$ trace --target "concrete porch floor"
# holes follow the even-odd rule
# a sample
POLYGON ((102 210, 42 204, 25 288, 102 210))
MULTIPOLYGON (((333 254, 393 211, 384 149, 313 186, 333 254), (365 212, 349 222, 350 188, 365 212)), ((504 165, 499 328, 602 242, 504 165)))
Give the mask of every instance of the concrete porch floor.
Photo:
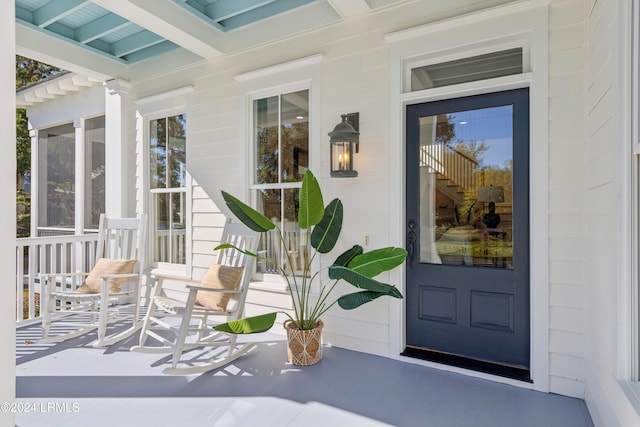
POLYGON ((197 376, 168 376, 161 373, 171 360, 167 355, 131 353, 128 349, 136 343, 137 336, 108 348, 96 349, 89 345, 96 335, 90 334, 55 345, 36 345, 41 329, 36 325, 17 329, 17 381, 16 425, 20 427, 45 426, 253 426, 372 426, 385 425, 408 426, 502 426, 587 427, 593 425, 585 404, 582 400, 538 392, 458 374, 333 347, 325 347, 323 361, 310 367, 297 367, 286 363, 286 344, 282 336, 271 334, 254 335, 260 342, 255 350, 226 367, 197 376))

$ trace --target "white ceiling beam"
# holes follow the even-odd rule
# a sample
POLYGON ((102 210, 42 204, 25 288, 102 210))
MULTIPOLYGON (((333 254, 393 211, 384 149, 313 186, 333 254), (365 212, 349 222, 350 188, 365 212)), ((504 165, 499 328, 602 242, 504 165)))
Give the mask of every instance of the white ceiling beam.
POLYGON ((45 27, 63 18, 77 10, 85 6, 88 2, 87 0, 67 0, 64 2, 57 2, 53 1, 41 7, 33 12, 33 23, 40 27, 45 27))
POLYGON ((328 2, 336 11, 342 18, 346 18, 357 15, 365 13, 370 11, 369 7, 365 0, 328 0, 328 2))
POLYGON ((205 14, 211 17, 215 21, 223 20, 241 13, 250 11, 260 7, 274 2, 276 0, 264 0, 256 2, 255 0, 234 0, 230 1, 220 1, 209 4, 205 9, 205 14))
POLYGON ((91 0, 96 4, 166 39, 203 58, 212 58, 222 53, 214 43, 218 42, 218 46, 225 42, 222 34, 200 19, 194 19, 194 15, 171 0, 122 0, 118 1, 108 0, 91 0))
POLYGON ((84 75, 89 76, 100 81, 104 81, 115 78, 121 78, 127 80, 129 76, 129 70, 127 65, 104 54, 59 37, 50 35, 31 25, 16 20, 16 53, 29 58, 84 75))
POLYGON ((118 30, 126 26, 131 25, 126 19, 113 14, 107 14, 88 23, 80 27, 75 30, 75 39, 82 43, 87 43, 97 39, 113 31, 118 30))

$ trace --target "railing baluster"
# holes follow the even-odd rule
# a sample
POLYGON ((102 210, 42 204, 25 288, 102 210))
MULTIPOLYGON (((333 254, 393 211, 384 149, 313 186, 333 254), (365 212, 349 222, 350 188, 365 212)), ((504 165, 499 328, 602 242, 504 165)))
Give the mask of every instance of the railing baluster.
POLYGON ((22 246, 17 246, 16 251, 17 270, 16 279, 17 300, 16 315, 16 320, 19 321, 24 318, 23 312, 24 308, 24 298, 23 300, 24 287, 23 282, 24 284, 24 253, 23 255, 24 247, 22 246))
MULTIPOLYGON (((36 294, 42 292, 41 286, 39 282, 39 274, 73 272, 77 269, 85 272, 87 267, 94 265, 98 234, 89 234, 88 235, 76 236, 67 235, 16 239, 16 280, 15 285, 17 290, 16 313, 16 319, 18 323, 38 319, 39 313, 36 309, 36 294), (28 303, 28 316, 24 317, 25 303, 28 303), (26 290, 27 298, 22 297, 26 290), (28 261, 25 267, 25 257, 28 261)), ((73 285, 77 285, 77 283, 67 284, 63 286, 73 285)))

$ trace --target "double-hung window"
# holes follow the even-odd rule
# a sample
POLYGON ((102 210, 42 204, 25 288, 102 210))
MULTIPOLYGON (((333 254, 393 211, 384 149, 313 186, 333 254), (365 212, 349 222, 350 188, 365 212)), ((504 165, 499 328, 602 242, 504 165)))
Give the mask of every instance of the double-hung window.
MULTIPOLYGON (((252 134, 254 158, 254 174, 251 187, 255 205, 263 214, 274 221, 283 232, 284 242, 277 238, 274 232, 263 233, 259 248, 261 257, 275 260, 277 264, 284 267, 284 274, 302 274, 304 263, 308 262, 308 254, 304 253, 304 237, 297 225, 297 219, 299 204, 299 191, 304 173, 309 167, 309 89, 288 92, 252 99, 252 134)), ((282 274, 275 264, 259 259, 256 271, 260 274, 282 274)))
POLYGON ((187 194, 186 169, 186 113, 149 120, 149 136, 150 172, 149 177, 150 195, 151 230, 153 246, 153 261, 157 263, 186 264, 186 198, 187 194))

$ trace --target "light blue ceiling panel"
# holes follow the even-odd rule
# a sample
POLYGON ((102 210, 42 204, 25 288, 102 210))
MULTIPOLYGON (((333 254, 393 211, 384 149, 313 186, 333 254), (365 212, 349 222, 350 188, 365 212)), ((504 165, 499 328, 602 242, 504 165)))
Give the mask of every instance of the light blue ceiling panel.
POLYGON ((59 2, 52 1, 45 5, 33 11, 33 17, 32 24, 33 24, 39 27, 45 27, 51 24, 59 21, 63 18, 75 13, 88 4, 88 0, 69 0, 65 2, 59 2))
POLYGON ((301 6, 314 2, 316 0, 277 0, 251 10, 231 16, 218 22, 227 30, 230 30, 242 27, 289 11, 301 6))
POLYGON ((174 0, 188 10, 206 21, 211 25, 221 31, 227 31, 245 26, 292 10, 304 5, 318 1, 319 0, 174 0))
POLYGON ((156 56, 177 48, 177 45, 93 3, 89 0, 15 0, 16 8, 16 21, 37 30, 85 47, 91 50, 110 56, 116 60, 131 63, 156 56))
POLYGON ((116 42, 112 43, 110 49, 112 54, 120 58, 151 46, 161 43, 164 39, 146 30, 142 30, 137 33, 126 38, 124 38, 116 42))
MULTIPOLYGON (((129 64, 163 54, 180 46, 104 8, 90 0, 15 0, 16 24, 27 26, 31 29, 69 42, 129 64)), ((217 31, 224 32, 252 24, 315 2, 323 2, 327 0, 171 0, 178 4, 195 17, 207 23, 217 31)), ((162 3, 158 3, 158 7, 162 7, 162 3)), ((124 0, 112 0, 118 2, 124 0)))
POLYGON ((75 31, 75 40, 81 43, 86 43, 104 37, 113 32, 115 32, 126 26, 133 25, 125 19, 117 15, 109 13, 102 16, 76 28, 75 31))

